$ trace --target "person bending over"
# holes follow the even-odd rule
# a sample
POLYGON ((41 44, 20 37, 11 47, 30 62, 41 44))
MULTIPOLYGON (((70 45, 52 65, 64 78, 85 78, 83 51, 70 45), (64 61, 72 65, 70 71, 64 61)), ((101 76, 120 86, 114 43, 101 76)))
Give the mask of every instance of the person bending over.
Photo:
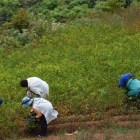
POLYGON ((120 87, 126 90, 125 95, 129 97, 132 97, 134 99, 138 98, 140 93, 140 81, 131 73, 128 73, 124 74, 120 77, 119 86, 120 87))
POLYGON ((47 100, 42 98, 31 98, 27 96, 23 98, 22 101, 22 106, 25 107, 29 107, 30 105, 31 109, 29 115, 32 119, 38 119, 38 118, 40 119, 41 131, 38 136, 40 138, 47 135, 47 124, 56 118, 57 118, 58 113, 55 109, 54 111, 52 104, 47 100), (36 116, 32 116, 32 114, 35 112, 37 114, 36 116))
POLYGON ((25 80, 21 80, 20 82, 20 86, 22 87, 26 87, 27 88, 26 91, 27 95, 30 97, 34 96, 32 95, 37 95, 38 97, 45 98, 47 93, 48 96, 49 94, 49 86, 46 82, 41 79, 37 77, 30 77, 25 80))

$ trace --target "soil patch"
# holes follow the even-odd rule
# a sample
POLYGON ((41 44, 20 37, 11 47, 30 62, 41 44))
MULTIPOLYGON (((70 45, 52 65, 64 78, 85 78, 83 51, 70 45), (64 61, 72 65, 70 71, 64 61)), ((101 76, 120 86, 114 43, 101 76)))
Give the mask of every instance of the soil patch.
MULTIPOLYGON (((137 134, 137 131, 140 126, 139 119, 140 121, 140 113, 138 112, 132 115, 131 114, 120 116, 115 116, 111 115, 107 112, 104 118, 100 119, 95 119, 92 115, 78 116, 73 116, 65 118, 63 118, 63 121, 64 122, 60 121, 60 124, 58 120, 62 120, 62 118, 57 119, 48 125, 48 137, 44 138, 41 139, 46 140, 81 140, 79 139, 88 140, 94 139, 99 140, 108 139, 112 140, 116 139, 123 140, 133 140, 135 136, 136 138, 140 137, 139 131, 137 134), (133 132, 134 135, 132 135, 132 132, 124 132, 124 130, 133 130, 136 129, 133 132), (114 129, 118 129, 119 130, 123 132, 115 133, 113 131, 114 129), (86 129, 86 133, 85 131, 86 129)), ((37 134, 28 134, 26 133, 26 140, 30 139, 31 140, 39 140, 36 137, 37 134)), ((25 133, 24 133, 22 137, 24 137, 25 135, 25 133)), ((23 140, 25 139, 20 139, 23 140)))

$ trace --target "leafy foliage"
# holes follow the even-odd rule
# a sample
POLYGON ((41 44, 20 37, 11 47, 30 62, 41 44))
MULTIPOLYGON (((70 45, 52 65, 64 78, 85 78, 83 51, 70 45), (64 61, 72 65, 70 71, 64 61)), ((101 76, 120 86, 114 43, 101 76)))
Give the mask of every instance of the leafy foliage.
POLYGON ((21 34, 23 31, 21 30, 25 29, 29 29, 30 22, 29 15, 28 11, 24 9, 20 8, 22 9, 18 9, 17 12, 17 14, 12 16, 11 23, 14 28, 19 30, 21 34))
POLYGON ((102 7, 100 8, 104 11, 111 12, 113 12, 124 6, 125 3, 123 2, 118 1, 120 0, 109 0, 107 1, 102 3, 102 7))
POLYGON ((11 0, 1 0, 0 3, 0 25, 5 22, 8 21, 10 21, 11 16, 15 14, 16 13, 16 9, 20 7, 21 6, 19 0, 13 0, 15 1, 11 0))
POLYGON ((17 15, 14 15, 12 18, 11 22, 6 22, 0 30, 1 30, 1 37, 0 41, 1 47, 9 47, 7 46, 16 47, 14 48, 20 47, 20 45, 24 46, 25 45, 33 40, 39 36, 41 36, 45 34, 50 32, 51 28, 50 22, 40 17, 40 15, 36 16, 36 18, 35 19, 33 15, 29 15, 28 11, 24 9, 19 9, 17 15))
POLYGON ((81 18, 85 13, 89 13, 92 11, 93 11, 98 8, 99 9, 110 12, 114 12, 114 10, 116 10, 121 7, 128 7, 132 2, 132 0, 89 0, 33 0, 35 1, 29 0, 14 0, 14 2, 10 0, 10 1, 5 0, 7 1, 2 0, 0 3, 1 7, 0 13, 1 17, 0 18, 1 24, 6 21, 10 21, 12 16, 16 13, 16 9, 18 8, 22 8, 27 10, 35 16, 39 14, 50 20, 54 22, 67 22, 67 20, 74 20, 78 18, 81 18), (9 10, 7 12, 7 9, 11 9, 9 10))
MULTIPOLYGON (((30 26, 21 23, 26 20, 17 13, 11 21, 1 28, 0 33, 0 74, 1 72, 0 81, 0 96, 4 101, 1 107, 0 132, 2 138, 13 135, 13 133, 17 135, 23 132, 19 129, 24 126, 24 121, 27 117, 29 109, 22 108, 21 103, 22 98, 25 96, 24 89, 20 87, 19 83, 21 79, 24 79, 33 76, 39 77, 46 81, 50 86, 50 96, 46 98, 51 101, 54 107, 59 113, 59 117, 75 115, 95 114, 99 117, 109 108, 113 107, 117 108, 119 114, 123 113, 122 105, 124 94, 123 96, 123 91, 118 89, 118 82, 121 75, 127 72, 133 72, 139 80, 140 73, 139 70, 139 59, 140 17, 138 13, 140 10, 139 5, 128 8, 119 12, 109 13, 101 11, 102 12, 92 12, 84 18, 84 17, 70 24, 66 24, 61 28, 51 30, 51 23, 46 20, 44 16, 38 15, 36 19, 33 15, 28 16, 32 19, 26 21, 30 26), (20 25, 16 22, 12 22, 19 16, 20 25), (14 24, 19 26, 13 26, 14 24), (15 28, 20 26, 21 28, 15 28), (20 31, 22 29, 22 34, 20 31)), ((73 10, 78 13, 85 10, 74 5, 73 10)), ((23 10, 26 18, 28 14, 23 10)), ((85 9, 86 5, 81 4, 85 9)))

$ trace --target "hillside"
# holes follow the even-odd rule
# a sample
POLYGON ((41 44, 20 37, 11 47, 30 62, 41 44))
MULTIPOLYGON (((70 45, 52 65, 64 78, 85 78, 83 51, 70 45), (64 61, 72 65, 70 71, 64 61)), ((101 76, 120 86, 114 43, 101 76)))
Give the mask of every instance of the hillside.
POLYGON ((140 27, 140 18, 138 13, 140 12, 139 4, 137 3, 126 9, 122 9, 113 13, 103 12, 103 11, 88 15, 88 16, 65 24, 57 23, 53 24, 50 22, 44 22, 46 19, 38 20, 32 17, 29 21, 27 20, 30 15, 25 9, 20 9, 18 13, 14 16, 10 22, 1 27, 0 66, 0 70, 1 74, 0 79, 0 96, 4 101, 0 109, 1 113, 0 126, 0 133, 1 138, 11 137, 15 136, 17 137, 23 133, 20 129, 23 127, 23 123, 27 117, 29 109, 22 108, 21 102, 23 97, 25 96, 25 89, 21 88, 19 84, 20 80, 33 76, 40 77, 48 83, 50 87, 50 96, 45 99, 51 101, 54 107, 59 113, 58 119, 57 119, 51 124, 64 123, 67 119, 70 124, 73 120, 68 119, 75 116, 86 121, 101 120, 109 117, 103 114, 112 109, 115 109, 114 114, 115 116, 119 116, 132 113, 135 114, 139 110, 134 106, 130 106, 127 111, 124 102, 125 95, 123 90, 118 88, 119 77, 123 74, 129 72, 133 73, 138 79, 140 78, 139 65, 139 49, 140 35, 139 31, 140 27), (28 23, 26 24, 20 24, 22 26, 13 26, 15 25, 19 25, 17 21, 22 21, 19 23, 28 23), (24 27, 26 25, 27 29, 21 28, 19 27, 24 27), (52 30, 52 24, 56 28, 52 30))

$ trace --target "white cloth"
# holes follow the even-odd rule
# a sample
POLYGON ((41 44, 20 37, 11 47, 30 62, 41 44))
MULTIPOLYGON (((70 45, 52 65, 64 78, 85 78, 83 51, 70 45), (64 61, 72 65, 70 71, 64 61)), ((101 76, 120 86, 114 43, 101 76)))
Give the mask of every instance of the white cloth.
POLYGON ((52 104, 47 100, 42 98, 34 98, 33 105, 32 107, 40 112, 45 116, 47 123, 48 125, 48 123, 56 118, 57 118, 58 113, 55 109, 54 111, 52 104))
POLYGON ((47 93, 49 96, 49 85, 44 81, 37 77, 30 77, 27 79, 28 83, 28 87, 29 91, 28 89, 27 94, 28 96, 32 96, 32 93, 38 94, 39 95, 43 98, 47 97, 46 96, 47 93))

